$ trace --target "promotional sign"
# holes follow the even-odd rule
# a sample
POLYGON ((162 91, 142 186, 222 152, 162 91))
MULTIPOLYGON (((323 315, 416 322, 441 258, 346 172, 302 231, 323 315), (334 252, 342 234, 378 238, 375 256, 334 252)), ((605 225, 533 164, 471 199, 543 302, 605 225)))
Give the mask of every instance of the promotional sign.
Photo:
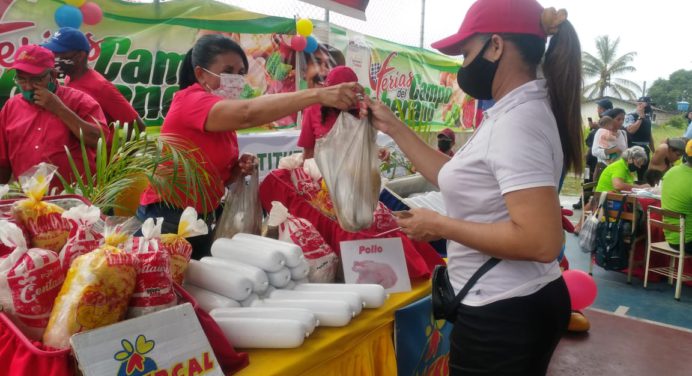
MULTIPOLYGON (((178 86, 179 69, 185 54, 200 36, 211 33, 222 34, 239 43, 248 56, 249 64, 243 98, 322 86, 331 67, 345 64, 356 70, 360 82, 370 95, 383 101, 403 120, 412 126, 424 126, 436 131, 442 127, 472 127, 477 103, 461 92, 456 82, 456 74, 460 61, 422 49, 402 45, 363 35, 320 21, 314 21, 315 27, 310 36, 314 50, 308 54, 306 45, 296 46, 291 43, 296 34, 296 23, 294 19, 267 16, 249 12, 222 3, 209 0, 175 0, 156 3, 133 3, 114 0, 103 0, 92 4, 89 11, 95 6, 102 18, 93 19, 93 15, 57 0, 0 0, 0 105, 17 92, 13 71, 8 69, 18 48, 23 45, 44 43, 59 27, 55 20, 68 23, 79 21, 76 25, 85 33, 92 46, 89 60, 93 68, 115 84, 149 126, 161 125, 178 86), (84 13, 84 22, 65 18, 64 10, 84 13)), ((253 130, 264 131, 290 128, 298 126, 298 115, 292 115, 253 130)))
POLYGON ((384 239, 369 239, 341 242, 341 256, 344 273, 345 283, 372 283, 382 285, 389 293, 412 291, 401 239, 397 237, 384 239))
POLYGON ((114 375, 121 376, 161 376, 224 375, 193 309, 189 302, 171 308, 97 329, 77 334, 71 337, 70 341, 82 374, 86 376, 114 375))

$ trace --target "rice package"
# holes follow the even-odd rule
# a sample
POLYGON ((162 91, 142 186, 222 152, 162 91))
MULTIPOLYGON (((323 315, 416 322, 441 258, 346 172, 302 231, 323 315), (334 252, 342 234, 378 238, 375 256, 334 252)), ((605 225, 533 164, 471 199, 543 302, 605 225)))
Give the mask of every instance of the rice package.
POLYGON ((103 240, 103 235, 96 229, 103 226, 94 227, 97 223, 101 222, 101 213, 99 208, 95 206, 80 205, 70 209, 62 214, 62 217, 69 220, 73 223, 69 238, 59 255, 60 262, 66 274, 73 260, 82 255, 97 249, 103 240))
POLYGON ((0 309, 8 314, 28 338, 35 340, 40 339, 47 325, 53 305, 64 279, 57 254, 52 251, 34 248, 28 249, 24 236, 19 228, 14 224, 7 221, 0 221, 0 241, 15 249, 8 256, 0 261, 0 309))
POLYGON ((58 349, 69 348, 69 339, 73 334, 115 323, 125 318, 129 301, 134 290, 136 281, 136 273, 135 258, 120 249, 137 229, 138 223, 133 217, 132 221, 117 223, 106 221, 104 232, 104 244, 92 252, 77 257, 69 268, 65 281, 56 299, 43 339, 44 345, 58 349))
POLYGON ((281 202, 273 201, 268 221, 268 226, 273 227, 278 226, 279 232, 278 240, 284 241, 298 245, 302 250, 304 255, 307 260, 310 267, 308 278, 309 282, 316 283, 329 283, 334 282, 339 264, 339 259, 337 255, 325 241, 321 235, 311 223, 305 219, 295 217, 287 212, 289 211, 281 202))
POLYGON ((160 247, 170 255, 170 270, 172 279, 175 283, 182 284, 185 275, 185 271, 192 255, 192 246, 185 238, 208 234, 208 228, 206 224, 203 220, 197 218, 197 213, 195 209, 191 207, 187 207, 182 214, 180 220, 177 234, 161 234, 160 247))
POLYGON ((48 190, 50 182, 57 170, 55 166, 45 163, 41 163, 19 176, 19 182, 27 198, 17 202, 14 211, 14 215, 27 229, 30 239, 30 245, 37 248, 46 249, 59 253, 69 238, 71 227, 69 220, 62 218, 63 209, 54 204, 42 201, 48 190))
POLYGON ((142 225, 142 237, 135 238, 135 247, 132 251, 132 255, 136 260, 137 278, 134 292, 129 302, 128 317, 136 317, 157 311, 175 305, 177 301, 170 272, 170 255, 159 246, 163 218, 153 219, 149 218, 142 225))

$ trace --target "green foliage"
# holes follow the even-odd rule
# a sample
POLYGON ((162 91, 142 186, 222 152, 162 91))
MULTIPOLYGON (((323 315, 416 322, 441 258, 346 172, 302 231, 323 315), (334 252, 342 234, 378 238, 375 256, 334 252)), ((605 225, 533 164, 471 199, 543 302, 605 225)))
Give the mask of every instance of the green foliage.
POLYGON ((676 116, 671 118, 668 122, 665 123, 664 126, 671 127, 677 129, 683 130, 687 128, 688 124, 687 119, 683 116, 685 115, 679 115, 681 116, 676 116))
MULTIPOLYGON (((160 135, 156 138, 139 131, 136 126, 130 131, 126 123, 122 132, 114 132, 110 149, 106 147, 106 136, 102 133, 96 148, 95 172, 90 169, 84 138, 80 135, 81 155, 84 162, 84 175, 80 174, 72 154, 65 148, 75 182, 69 182, 58 174, 67 194, 81 194, 105 213, 119 207, 117 203, 120 196, 131 187, 136 186, 143 176, 166 204, 181 207, 186 199, 202 202, 206 213, 207 194, 204 187, 209 186, 211 178, 199 163, 200 157, 198 149, 187 141, 168 135, 160 135)), ((114 129, 121 128, 115 123, 114 129)))
POLYGON ((679 70, 672 73, 668 79, 657 79, 649 89, 648 94, 656 104, 656 106, 669 111, 677 111, 677 102, 681 100, 692 103, 692 70, 679 70))
POLYGON ((615 76, 636 71, 635 67, 631 65, 637 52, 629 52, 621 56, 617 56, 617 50, 620 42, 619 38, 612 40, 607 35, 596 37, 596 46, 597 52, 595 56, 587 52, 583 52, 582 62, 583 68, 583 74, 585 78, 590 78, 595 77, 596 81, 584 86, 583 93, 587 98, 592 99, 600 98, 607 95, 611 95, 619 98, 632 99, 636 98, 637 94, 642 91, 638 84, 630 80, 615 77, 615 76))

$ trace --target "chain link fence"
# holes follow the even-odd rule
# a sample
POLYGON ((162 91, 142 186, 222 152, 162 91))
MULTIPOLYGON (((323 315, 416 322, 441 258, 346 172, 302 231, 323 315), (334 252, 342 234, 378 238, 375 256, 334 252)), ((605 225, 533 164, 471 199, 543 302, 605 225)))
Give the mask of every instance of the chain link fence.
MULTIPOLYGON (((422 0, 371 0, 366 12, 367 21, 363 21, 333 12, 329 12, 329 22, 364 34, 406 45, 419 46, 422 21, 422 0)), ((267 15, 290 18, 295 16, 325 21, 327 12, 322 8, 296 0, 220 0, 223 2, 250 11, 267 15)))

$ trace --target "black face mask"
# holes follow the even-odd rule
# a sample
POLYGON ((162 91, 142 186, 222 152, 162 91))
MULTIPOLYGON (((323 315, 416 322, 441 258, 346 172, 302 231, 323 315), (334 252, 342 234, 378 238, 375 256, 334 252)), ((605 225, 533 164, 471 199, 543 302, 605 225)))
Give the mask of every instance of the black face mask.
POLYGON ((461 89, 467 94, 474 98, 481 100, 488 100, 492 99, 492 83, 500 60, 492 62, 484 58, 483 55, 488 46, 490 45, 491 39, 489 39, 474 59, 468 66, 459 68, 457 76, 457 81, 461 89))
POLYGON ((451 140, 439 139, 438 140, 438 150, 439 150, 444 153, 448 152, 451 149, 452 145, 452 144, 451 140))
POLYGON ((635 164, 631 163, 628 163, 628 168, 630 172, 633 172, 638 170, 638 168, 635 164))

